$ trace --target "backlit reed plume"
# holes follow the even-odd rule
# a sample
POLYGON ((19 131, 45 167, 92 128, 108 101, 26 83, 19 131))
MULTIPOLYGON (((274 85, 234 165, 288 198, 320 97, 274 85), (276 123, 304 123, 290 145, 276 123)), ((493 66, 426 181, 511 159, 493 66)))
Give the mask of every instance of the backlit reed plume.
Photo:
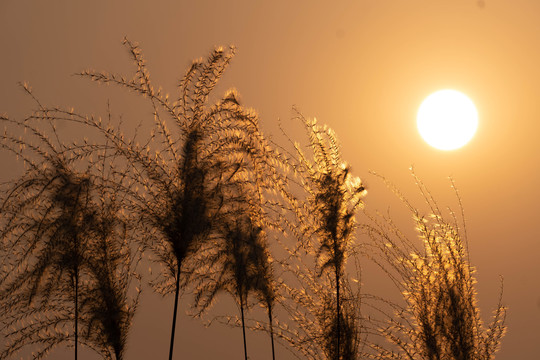
MULTIPOLYGON (((245 310, 248 306, 248 298, 253 295, 267 310, 273 358, 275 358, 273 323, 272 311, 276 297, 271 258, 268 248, 266 234, 262 228, 263 224, 249 208, 246 201, 232 208, 223 220, 218 230, 214 243, 202 251, 199 261, 202 265, 198 272, 198 284, 196 288, 194 306, 199 309, 199 314, 205 311, 212 303, 219 292, 226 291, 234 297, 240 309, 244 346, 244 356, 247 360, 246 325, 245 310)), ((228 202, 235 202, 229 198, 228 202)))
POLYGON ((243 335, 244 358, 248 360, 246 339, 244 311, 248 303, 248 296, 253 290, 254 277, 250 273, 250 249, 257 236, 261 229, 255 229, 253 225, 248 217, 243 216, 237 219, 231 219, 231 221, 222 225, 222 241, 214 245, 206 257, 207 267, 210 271, 202 285, 198 287, 195 297, 195 306, 201 307, 201 311, 205 310, 211 303, 219 291, 228 291, 235 299, 240 309, 243 335), (211 274, 212 270, 218 274, 211 274))
POLYGON ((381 335, 398 349, 391 350, 379 345, 374 345, 378 353, 372 358, 381 359, 421 359, 484 360, 493 359, 505 331, 505 317, 506 309, 499 303, 488 327, 482 323, 476 298, 474 269, 469 262, 466 233, 463 216, 460 224, 455 213, 443 214, 425 185, 413 174, 421 192, 430 209, 431 215, 424 215, 414 207, 394 188, 395 192, 406 205, 413 216, 413 221, 422 244, 420 248, 415 247, 415 242, 406 237, 389 217, 374 217, 374 225, 367 228, 379 257, 375 259, 390 276, 403 295, 405 306, 392 305, 394 311, 387 313, 387 320, 382 322, 379 330, 381 335))
MULTIPOLYGON (((133 232, 129 230, 130 225, 127 219, 123 218, 120 206, 121 202, 116 191, 117 183, 113 182, 111 178, 107 178, 105 182, 97 184, 99 191, 95 199, 95 207, 93 227, 94 235, 88 245, 87 251, 91 256, 87 264, 89 280, 84 284, 80 303, 81 323, 81 333, 86 343, 100 353, 104 358, 119 360, 123 359, 130 327, 137 307, 140 290, 138 286, 133 289, 133 279, 140 280, 140 276, 134 272, 138 257, 131 249, 133 232)), ((94 166, 99 167, 101 162, 97 162, 94 166)), ((105 165, 100 171, 105 172, 105 165)), ((103 160, 109 159, 104 155, 103 160)))
POLYGON ((366 191, 359 178, 353 177, 350 173, 350 168, 342 160, 338 141, 333 131, 325 127, 318 126, 315 120, 309 120, 299 114, 298 118, 306 128, 309 139, 309 148, 313 158, 307 156, 298 144, 294 144, 295 154, 290 155, 289 166, 295 171, 298 195, 286 199, 285 207, 291 209, 295 216, 295 220, 284 219, 290 231, 300 242, 300 249, 290 249, 295 261, 301 263, 289 268, 299 282, 300 291, 292 285, 284 287, 295 304, 288 309, 299 328, 288 335, 281 334, 308 358, 336 360, 356 358, 356 351, 351 351, 350 344, 358 345, 359 332, 347 330, 351 327, 358 328, 359 295, 357 291, 351 291, 344 297, 344 287, 350 289, 350 280, 346 270, 346 261, 351 250, 356 228, 355 214, 363 205, 362 198, 366 191), (313 259, 312 263, 298 255, 303 252, 313 259))
POLYGON ((276 359, 275 351, 274 332, 274 318, 273 311, 275 308, 277 297, 276 281, 273 266, 273 261, 268 247, 266 234, 261 230, 258 237, 251 248, 251 253, 250 257, 255 267, 254 271, 255 277, 253 285, 255 295, 261 305, 266 307, 268 318, 268 330, 270 335, 272 355, 272 360, 276 359))
POLYGON ((25 132, 25 138, 19 138, 6 130, 2 136, 2 147, 14 153, 23 160, 26 166, 25 172, 8 187, 1 204, 2 226, 1 230, 3 267, 0 285, 0 306, 5 322, 4 330, 8 339, 2 357, 13 354, 26 345, 38 345, 37 358, 44 356, 50 349, 62 342, 74 342, 76 359, 77 358, 79 307, 79 291, 81 274, 85 269, 87 262, 85 250, 92 235, 90 205, 90 179, 86 171, 81 172, 75 171, 77 157, 61 144, 54 144, 45 133, 27 122, 18 122, 2 118, 4 124, 25 132), (70 330, 68 323, 73 324, 70 330))
POLYGON ((129 80, 121 76, 93 71, 86 71, 80 74, 100 83, 115 84, 145 96, 151 103, 153 110, 154 130, 140 145, 135 139, 124 136, 121 129, 89 117, 81 117, 69 112, 62 114, 72 121, 80 122, 98 129, 106 136, 109 146, 127 161, 123 190, 130 205, 130 210, 140 218, 147 246, 151 249, 155 259, 164 266, 161 276, 155 285, 163 294, 174 293, 174 303, 169 358, 172 359, 179 295, 181 289, 188 281, 191 270, 187 266, 189 258, 200 248, 213 232, 223 205, 222 188, 234 175, 236 168, 232 159, 239 152, 249 155, 255 163, 259 161, 254 149, 261 146, 257 115, 239 104, 235 91, 228 91, 223 98, 213 105, 208 107, 208 98, 234 55, 234 47, 227 50, 218 47, 204 60, 196 60, 179 83, 176 101, 172 101, 152 86, 148 71, 138 46, 125 39, 126 45, 136 66, 135 75, 129 80))
MULTIPOLYGON (((108 186, 115 183, 109 176, 113 174, 106 166, 106 161, 97 163, 88 158, 84 146, 62 142, 55 126, 55 118, 34 98, 41 109, 23 121, 13 121, 5 117, 1 119, 6 128, 2 137, 1 147, 21 158, 26 168, 25 173, 3 189, 1 209, 2 221, 1 225, 3 270, 0 285, 0 298, 4 331, 7 341, 1 357, 10 357, 27 346, 34 346, 37 350, 32 357, 41 358, 57 345, 65 342, 74 344, 76 359, 79 342, 107 356, 107 350, 114 348, 116 359, 120 359, 134 310, 126 301, 127 286, 133 277, 133 273, 121 270, 122 266, 133 263, 124 254, 129 252, 125 237, 119 242, 118 230, 125 227, 118 216, 120 210, 108 186), (108 332, 119 332, 119 344, 110 336, 103 342, 99 337, 108 332), (114 325, 104 325, 98 314, 107 311, 107 320, 116 319, 114 325), (117 299, 110 301, 112 292, 117 299), (25 137, 15 136, 22 131, 25 137)), ((96 157, 104 159, 104 152, 96 157)), ((24 88, 32 96, 29 87, 24 88)))
MULTIPOLYGON (((270 221, 267 213, 272 205, 265 197, 274 187, 276 183, 280 183, 280 176, 269 158, 279 159, 280 155, 268 147, 262 134, 258 133, 256 138, 249 140, 253 145, 243 146, 234 153, 229 153, 227 162, 232 165, 233 171, 224 174, 227 180, 220 189, 220 194, 223 204, 220 214, 215 220, 217 225, 213 234, 214 240, 202 249, 196 260, 197 274, 197 283, 195 287, 195 307, 200 315, 207 310, 221 291, 229 292, 235 299, 240 309, 244 346, 244 355, 247 360, 246 325, 245 310, 248 306, 248 297, 255 297, 260 304, 267 309, 268 325, 265 330, 269 332, 273 359, 275 359, 275 350, 273 324, 273 311, 276 298, 272 259, 268 246, 266 229, 272 229, 276 224, 270 221)), ((227 323, 232 323, 232 317, 227 317, 227 323)), ((257 323, 263 328, 264 323, 257 323)))

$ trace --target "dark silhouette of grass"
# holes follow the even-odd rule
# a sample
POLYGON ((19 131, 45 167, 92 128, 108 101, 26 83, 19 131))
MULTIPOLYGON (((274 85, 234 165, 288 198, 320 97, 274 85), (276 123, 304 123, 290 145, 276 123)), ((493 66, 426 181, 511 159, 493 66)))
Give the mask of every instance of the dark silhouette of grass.
POLYGON ((81 308, 83 328, 83 338, 106 359, 112 359, 121 360, 125 352, 126 344, 130 326, 137 307, 140 291, 138 286, 133 297, 129 295, 133 279, 140 280, 140 276, 134 272, 138 257, 131 254, 129 241, 133 235, 129 230, 128 220, 121 218, 119 202, 116 196, 115 188, 107 184, 101 184, 98 203, 95 209, 93 227, 94 234, 87 250, 91 257, 88 263, 89 280, 83 290, 81 301, 81 308))
POLYGON ((178 99, 174 102, 154 88, 138 46, 125 39, 126 45, 136 65, 135 75, 130 81, 121 76, 91 71, 86 71, 80 74, 101 83, 112 83, 134 91, 147 97, 153 106, 155 128, 150 137, 140 145, 133 138, 129 139, 122 134, 121 130, 94 118, 82 117, 69 112, 63 113, 72 120, 99 129, 109 142, 108 146, 128 161, 123 171, 118 163, 116 171, 126 173, 122 190, 126 195, 129 210, 140 218, 147 245, 163 268, 162 276, 154 284, 161 293, 175 292, 169 358, 172 359, 179 293, 182 287, 188 284, 191 271, 188 265, 190 257, 198 251, 215 231, 220 221, 223 205, 223 188, 232 181, 241 166, 241 154, 249 157, 255 166, 261 161, 259 149, 264 143, 258 129, 258 120, 256 114, 240 106, 235 91, 228 91, 220 101, 208 108, 207 103, 209 95, 219 80, 234 54, 234 47, 228 52, 221 48, 214 49, 206 60, 196 60, 180 82, 178 99), (175 128, 174 133, 168 129, 171 125, 175 128))
POLYGON ((360 342, 360 327, 358 315, 358 310, 352 307, 359 306, 360 302, 356 299, 350 297, 351 293, 350 289, 346 289, 349 291, 342 291, 340 306, 340 311, 336 312, 336 297, 327 293, 323 295, 322 306, 318 315, 318 320, 321 325, 323 346, 325 353, 327 359, 346 359, 350 360, 358 358, 360 342), (341 337, 339 344, 335 338, 339 333, 341 337))
POLYGON ((288 166, 295 171, 291 181, 296 187, 283 191, 285 203, 283 207, 291 211, 295 220, 288 218, 282 218, 286 227, 299 241, 299 248, 288 249, 291 257, 285 265, 298 281, 302 291, 290 286, 283 286, 287 293, 286 297, 293 300, 293 304, 287 307, 292 319, 297 323, 298 329, 294 331, 282 325, 280 336, 289 342, 306 357, 314 359, 324 358, 335 360, 356 359, 359 332, 357 331, 358 317, 348 310, 353 306, 359 305, 359 297, 350 290, 345 301, 343 294, 344 287, 349 289, 349 278, 345 270, 346 261, 351 249, 356 227, 355 214, 363 205, 362 198, 366 191, 360 180, 351 176, 349 167, 341 160, 341 153, 337 139, 333 131, 325 127, 318 126, 314 120, 309 120, 298 114, 298 119, 305 126, 309 140, 308 147, 313 157, 305 154, 298 144, 294 144, 295 154, 289 153, 288 166), (300 257, 301 250, 315 261, 313 267, 300 257), (290 264, 292 258, 294 263, 290 264), (351 326, 355 327, 353 332, 351 326))
POLYGON ((266 242, 266 235, 255 216, 251 216, 247 207, 241 210, 232 211, 227 219, 223 220, 214 242, 200 254, 200 266, 195 294, 194 306, 199 309, 198 314, 202 314, 213 302, 217 294, 222 291, 229 292, 236 300, 240 309, 241 321, 244 344, 244 355, 247 360, 247 347, 245 329, 246 325, 245 310, 248 306, 248 297, 253 294, 266 308, 268 316, 273 359, 275 356, 272 310, 274 306, 275 298, 273 272, 270 255, 266 242))
POLYGON ((274 328, 273 323, 273 312, 276 302, 276 286, 271 254, 268 248, 266 235, 261 229, 257 235, 258 235, 251 247, 251 251, 250 258, 254 264, 254 273, 253 286, 255 294, 259 302, 265 306, 267 310, 272 353, 272 359, 275 360, 274 328))
POLYGON ((261 230, 254 227, 249 217, 242 216, 223 224, 221 240, 219 245, 215 244, 205 257, 206 265, 209 271, 204 271, 208 274, 202 279, 201 285, 197 287, 195 295, 195 305, 203 311, 211 304, 218 292, 227 291, 234 297, 240 307, 243 337, 244 358, 248 360, 246 340, 244 310, 248 303, 248 297, 254 288, 253 266, 251 257, 253 244, 256 240, 261 230))
POLYGON ((1 236, 4 248, 2 249, 7 268, 0 281, 0 299, 2 311, 8 320, 5 327, 9 341, 1 356, 8 356, 27 344, 43 344, 35 357, 40 358, 59 343, 71 340, 71 336, 59 331, 48 332, 49 328, 65 327, 65 322, 74 321, 75 358, 77 359, 80 277, 87 263, 84 252, 92 233, 89 220, 90 180, 87 173, 74 171, 74 163, 77 159, 65 146, 52 143, 44 132, 25 122, 17 122, 2 117, 2 122, 24 130, 35 142, 23 140, 6 132, 2 136, 2 147, 22 157, 27 167, 25 173, 10 186, 1 204, 2 224, 1 236), (73 314, 59 310, 66 301, 74 301, 73 314), (23 323, 39 313, 47 319, 41 323, 23 323), (18 329, 10 331, 8 325, 15 325, 18 329), (54 311, 47 311, 51 306, 54 311))
MULTIPOLYGON (((120 240, 121 235, 125 236, 126 222, 118 217, 120 209, 110 188, 115 183, 103 152, 94 154, 103 162, 96 162, 86 156, 85 146, 65 143, 55 128, 54 116, 34 98, 40 109, 23 121, 11 120, 5 117, 0 119, 6 126, 0 146, 22 158, 27 171, 7 187, 3 195, 0 211, 2 218, 1 227, 3 270, 0 280, 0 302, 2 310, 3 330, 8 341, 1 355, 2 358, 14 355, 25 346, 38 345, 34 358, 41 358, 60 343, 73 341, 76 359, 79 342, 93 348, 107 358, 121 358, 126 337, 135 308, 136 299, 131 306, 127 302, 128 286, 134 275, 129 267, 133 264, 128 255, 128 245, 120 240), (23 130, 26 137, 16 137, 15 132, 23 130), (67 323, 74 323, 71 329, 67 323)), ((25 86, 27 93, 33 96, 29 88, 25 86)))
POLYGON ((452 211, 447 216, 443 213, 429 191, 413 172, 414 177, 432 215, 425 216, 413 206, 393 187, 394 191, 406 205, 412 214, 415 226, 423 246, 419 248, 399 230, 389 217, 373 217, 374 225, 366 226, 368 233, 373 240, 375 252, 370 248, 369 252, 374 259, 387 273, 401 291, 405 302, 405 308, 392 303, 393 312, 386 314, 387 320, 381 323, 379 333, 400 351, 388 350, 376 343, 373 347, 377 353, 373 358, 380 359, 447 359, 460 360, 493 359, 505 331, 505 309, 500 300, 489 325, 485 327, 480 319, 479 310, 476 299, 474 269, 469 262, 466 231, 462 209, 461 225, 452 211))
POLYGON ((4 184, 0 206, 2 269, 0 273, 0 314, 7 343, 0 358, 12 356, 26 346, 36 346, 35 358, 41 358, 61 343, 74 344, 75 359, 79 342, 91 348, 107 359, 122 359, 140 291, 132 286, 142 280, 136 269, 142 250, 150 250, 152 260, 160 265, 161 275, 151 283, 163 295, 174 293, 169 360, 173 355, 180 291, 192 287, 195 293, 194 306, 200 315, 212 305, 221 290, 232 294, 238 305, 243 335, 244 359, 248 359, 245 327, 270 333, 273 360, 275 356, 274 337, 290 345, 297 358, 336 360, 354 360, 363 356, 376 359, 479 360, 492 359, 504 334, 505 308, 499 303, 489 327, 482 324, 476 302, 474 270, 469 263, 465 229, 452 212, 449 221, 420 180, 414 176, 433 215, 424 216, 393 188, 412 214, 424 246, 417 248, 388 217, 371 217, 372 225, 362 225, 372 240, 365 253, 384 269, 403 294, 405 306, 379 300, 377 309, 386 319, 362 319, 359 307, 367 295, 361 294, 359 281, 350 276, 351 259, 359 276, 358 245, 354 245, 357 212, 363 207, 364 186, 341 158, 340 146, 333 131, 297 114, 308 135, 307 153, 295 142, 291 153, 278 145, 270 146, 259 129, 258 115, 241 106, 234 89, 210 106, 209 97, 234 55, 234 50, 214 49, 206 59, 194 61, 179 84, 176 102, 154 88, 138 45, 124 40, 136 68, 131 80, 119 75, 86 71, 79 74, 101 83, 111 83, 143 95, 152 105, 154 126, 149 136, 141 139, 138 127, 130 138, 123 133, 122 125, 114 126, 109 112, 108 121, 62 109, 40 107, 32 116, 20 122, 1 116, 2 123, 15 129, 2 134, 0 146, 22 158, 27 167, 23 175, 12 184, 4 184), (59 121, 70 121, 99 132, 103 143, 65 143, 54 126, 59 121), (365 354, 361 348, 363 332, 373 331, 390 341, 391 349, 373 342, 365 354), (268 323, 247 318, 244 314, 256 301, 267 310, 268 323), (273 234, 285 255, 274 260, 267 240, 273 234), (291 321, 278 321, 275 310, 287 312, 291 321), (284 236, 293 234, 294 245, 287 244, 284 236), (14 135, 18 131, 29 133, 24 139, 14 135), (276 278, 274 266, 281 271, 276 278))

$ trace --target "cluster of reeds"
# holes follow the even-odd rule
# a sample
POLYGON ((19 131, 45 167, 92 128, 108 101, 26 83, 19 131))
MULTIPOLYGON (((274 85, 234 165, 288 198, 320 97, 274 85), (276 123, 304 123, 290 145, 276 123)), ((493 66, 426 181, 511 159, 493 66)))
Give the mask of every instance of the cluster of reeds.
POLYGON ((366 191, 359 178, 352 176, 348 165, 342 160, 338 141, 332 130, 316 124, 315 120, 307 119, 297 112, 296 120, 302 124, 308 135, 307 153, 299 143, 293 143, 294 150, 286 153, 288 167, 293 170, 289 176, 287 189, 281 189, 282 199, 281 229, 283 233, 296 239, 298 243, 285 245, 288 255, 281 263, 289 282, 282 285, 283 293, 281 302, 292 322, 280 323, 278 335, 305 357, 311 359, 357 359, 360 342, 360 289, 357 283, 351 284, 352 278, 346 269, 347 260, 353 248, 356 226, 355 216, 363 204, 362 199, 366 191))
POLYGON ((491 359, 504 332, 504 308, 499 306, 492 324, 484 330, 475 301, 473 273, 458 226, 445 220, 430 196, 425 197, 433 208, 433 223, 428 222, 411 206, 424 246, 418 251, 391 222, 372 217, 373 225, 362 225, 373 241, 368 256, 377 260, 401 289, 406 305, 397 312, 381 310, 387 302, 379 302, 379 309, 389 317, 382 322, 361 316, 360 260, 356 216, 363 207, 364 186, 341 157, 340 145, 333 131, 297 113, 296 119, 307 130, 308 142, 305 147, 289 139, 291 146, 281 146, 263 136, 256 112, 242 106, 234 89, 212 104, 209 97, 234 55, 234 48, 217 48, 205 59, 194 61, 179 83, 175 100, 154 87, 139 47, 127 40, 123 41, 136 67, 131 77, 87 70, 79 74, 99 83, 116 85, 142 95, 151 105, 153 121, 149 137, 136 131, 128 136, 114 120, 82 115, 72 110, 44 107, 36 100, 39 109, 22 122, 1 117, 6 127, 0 146, 22 158, 27 170, 3 190, 0 207, 2 267, 0 282, 0 316, 7 341, 0 358, 12 357, 25 347, 34 348, 38 359, 60 344, 74 346, 76 359, 78 343, 88 346, 107 359, 122 359, 141 290, 135 285, 148 275, 138 269, 139 261, 152 261, 159 269, 157 277, 148 281, 156 292, 174 297, 169 358, 173 358, 179 297, 183 291, 192 290, 195 315, 207 314, 221 292, 229 293, 238 305, 240 316, 215 317, 242 328, 244 356, 248 360, 246 328, 269 333, 273 360, 276 356, 274 337, 300 359, 352 360, 368 357, 383 359, 491 359), (65 142, 55 125, 68 124, 96 133, 94 141, 65 142), (371 343, 370 330, 376 329, 398 349, 371 343), (267 320, 250 318, 247 311, 256 303, 265 308, 267 320))
POLYGON ((1 205, 2 225, 1 231, 2 269, 0 281, 0 302, 2 325, 6 339, 0 358, 10 357, 27 345, 35 345, 35 358, 41 358, 56 345, 66 342, 74 347, 76 357, 79 342, 92 346, 106 358, 122 358, 130 324, 137 302, 137 296, 132 297, 128 294, 133 276, 133 260, 127 242, 127 227, 119 213, 119 209, 109 187, 115 181, 107 176, 107 169, 80 153, 78 145, 61 142, 53 123, 39 122, 47 117, 47 112, 42 106, 39 112, 20 122, 3 117, 0 120, 11 129, 2 135, 2 147, 23 159, 26 170, 3 194, 1 205), (13 135, 18 131, 24 133, 24 138, 13 135))
MULTIPOLYGON (((427 188, 413 172, 414 178, 430 210, 428 215, 424 215, 412 205, 393 187, 394 191, 410 211, 422 246, 419 247, 401 231, 389 217, 374 217, 372 225, 364 227, 372 240, 373 247, 368 247, 370 256, 384 269, 401 291, 406 306, 393 304, 377 329, 381 335, 397 348, 390 350, 380 345, 371 345, 377 351, 372 357, 378 359, 472 359, 476 360, 493 359, 505 331, 505 309, 500 300, 495 310, 489 325, 485 326, 481 320, 476 298, 474 270, 469 261, 466 227, 461 207, 461 222, 455 212, 443 213, 427 188)), ((460 208, 461 201, 456 190, 460 208)))

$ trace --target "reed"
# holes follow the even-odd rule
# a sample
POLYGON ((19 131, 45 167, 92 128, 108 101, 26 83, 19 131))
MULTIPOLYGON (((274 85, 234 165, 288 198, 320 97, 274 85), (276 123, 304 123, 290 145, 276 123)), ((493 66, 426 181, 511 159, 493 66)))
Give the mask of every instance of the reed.
POLYGON ((288 157, 286 161, 287 167, 293 170, 289 178, 290 187, 280 190, 284 214, 281 218, 283 230, 297 239, 298 244, 291 247, 287 245, 288 259, 281 262, 295 281, 282 286, 285 292, 284 297, 290 300, 285 306, 295 323, 294 329, 285 324, 280 327, 280 337, 288 342, 308 359, 356 359, 359 342, 359 289, 352 290, 350 276, 346 270, 347 259, 352 250, 356 226, 356 214, 363 205, 362 199, 366 191, 360 179, 351 175, 349 166, 341 159, 341 150, 335 133, 327 127, 317 125, 316 120, 307 119, 297 112, 296 118, 305 128, 309 142, 307 146, 309 153, 305 152, 299 143, 289 142, 295 147, 293 151, 282 150, 288 157))
POLYGON ((489 325, 484 325, 480 318, 480 311, 476 298, 474 269, 470 263, 467 245, 467 236, 461 201, 456 190, 461 210, 461 219, 451 211, 446 214, 441 211, 439 206, 427 188, 413 172, 414 178, 430 211, 429 215, 424 215, 391 185, 394 191, 410 211, 422 246, 417 248, 415 241, 406 237, 388 216, 373 217, 373 225, 366 226, 367 232, 373 241, 369 251, 378 263, 392 279, 401 292, 405 305, 392 304, 393 311, 386 312, 386 320, 381 323, 378 330, 380 334, 396 347, 396 352, 376 343, 373 347, 378 353, 372 357, 378 359, 429 359, 482 360, 493 359, 505 331, 505 317, 506 309, 501 303, 500 298, 489 325))
POLYGON ((109 186, 118 182, 105 152, 88 153, 88 142, 78 143, 65 141, 57 130, 56 109, 46 109, 33 95, 29 87, 25 85, 24 89, 38 104, 39 109, 21 122, 4 117, 0 119, 6 127, 1 139, 0 146, 20 158, 27 170, 3 189, 0 209, 3 269, 0 280, 0 298, 3 324, 2 328, 7 340, 1 358, 8 357, 31 345, 35 346, 34 358, 41 358, 58 345, 64 343, 73 344, 76 359, 80 342, 110 358, 109 347, 115 347, 116 359, 120 359, 125 339, 135 307, 125 306, 128 286, 134 275, 133 271, 119 271, 123 264, 133 264, 124 254, 130 250, 127 242, 119 242, 119 230, 125 222, 117 216, 122 211, 109 186), (109 333, 119 331, 122 342, 114 343, 112 336, 102 341, 104 331, 109 333), (119 317, 119 322, 100 327, 100 323, 119 317), (111 298, 118 300, 111 309, 111 298), (104 311, 108 314, 99 318, 99 313, 104 311), (24 132, 24 137, 16 136, 24 132))
POLYGON ((80 74, 100 83, 111 83, 139 93, 149 100, 154 111, 154 128, 149 138, 143 139, 140 145, 135 138, 124 137, 121 129, 93 118, 75 116, 71 113, 64 113, 72 121, 79 122, 97 129, 104 135, 110 147, 128 163, 121 172, 126 174, 122 190, 126 195, 129 210, 138 216, 145 242, 145 247, 150 249, 156 262, 162 265, 161 275, 154 283, 156 290, 164 294, 174 293, 174 303, 169 358, 172 359, 180 290, 189 283, 190 275, 189 259, 200 250, 221 225, 223 206, 223 188, 233 181, 241 165, 241 157, 246 155, 255 166, 262 161, 260 149, 265 146, 258 128, 258 118, 254 112, 241 106, 235 91, 230 89, 216 104, 208 106, 208 98, 233 57, 234 49, 215 48, 205 60, 195 60, 178 85, 178 97, 174 101, 154 88, 139 47, 126 39, 125 44, 137 69, 129 81, 124 76, 86 70, 80 74))
POLYGON ((137 264, 140 259, 140 255, 133 251, 133 233, 128 220, 122 217, 120 204, 114 184, 107 178, 107 183, 99 184, 99 196, 96 200, 94 215, 93 229, 94 235, 88 245, 87 252, 92 255, 88 262, 88 280, 83 288, 80 307, 81 311, 82 335, 86 342, 106 359, 122 360, 124 357, 129 330, 138 305, 141 277, 136 271, 137 264))
POLYGON ((76 171, 75 164, 78 159, 66 145, 55 143, 42 131, 28 122, 11 120, 4 117, 1 122, 28 133, 25 139, 16 136, 6 130, 2 136, 2 147, 22 158, 26 166, 24 174, 13 182, 4 195, 0 209, 2 220, 1 236, 2 244, 3 273, 0 280, 0 298, 2 313, 7 321, 3 327, 8 341, 2 354, 2 358, 18 351, 25 345, 32 343, 41 345, 35 356, 39 358, 61 342, 74 341, 75 359, 77 357, 79 326, 79 295, 81 276, 87 265, 85 251, 92 232, 89 219, 91 215, 89 210, 91 187, 89 173, 76 171), (73 330, 67 330, 66 322, 73 322, 73 330), (43 321, 35 323, 31 320, 35 317, 42 317, 43 321), (62 310, 63 305, 71 311, 62 310))

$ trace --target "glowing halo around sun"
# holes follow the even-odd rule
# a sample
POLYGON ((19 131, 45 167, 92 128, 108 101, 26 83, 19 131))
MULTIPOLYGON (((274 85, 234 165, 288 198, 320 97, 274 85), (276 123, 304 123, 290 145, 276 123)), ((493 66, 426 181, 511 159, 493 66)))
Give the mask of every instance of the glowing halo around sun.
POLYGON ((441 150, 453 150, 462 147, 470 141, 476 132, 478 124, 478 114, 474 103, 464 94, 455 90, 445 89, 436 92, 428 96, 422 103, 419 108, 417 116, 417 124, 419 132, 423 139, 430 145, 441 150))

